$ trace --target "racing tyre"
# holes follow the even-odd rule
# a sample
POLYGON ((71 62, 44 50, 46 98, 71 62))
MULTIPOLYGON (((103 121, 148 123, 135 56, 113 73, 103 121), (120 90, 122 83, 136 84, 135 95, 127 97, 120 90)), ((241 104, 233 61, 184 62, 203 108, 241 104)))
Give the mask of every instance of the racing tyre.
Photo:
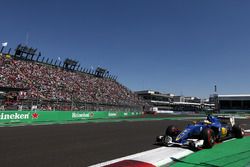
POLYGON ((190 142, 189 144, 189 148, 193 151, 197 151, 198 150, 198 146, 197 148, 194 142, 190 142))
POLYGON ((172 137, 168 136, 164 136, 162 140, 163 145, 167 146, 171 146, 172 144, 172 137))
POLYGON ((213 130, 208 128, 205 129, 204 128, 201 134, 202 136, 203 141, 204 139, 203 147, 206 148, 212 148, 215 142, 215 135, 213 130))
POLYGON ((164 136, 157 136, 156 139, 156 143, 162 143, 164 136))
POLYGON ((171 125, 169 126, 168 126, 165 132, 166 137, 167 136, 171 136, 171 137, 179 135, 178 134, 178 130, 175 126, 171 125))
POLYGON ((234 125, 232 128, 232 131, 236 138, 243 138, 244 136, 244 129, 242 128, 238 125, 234 125))

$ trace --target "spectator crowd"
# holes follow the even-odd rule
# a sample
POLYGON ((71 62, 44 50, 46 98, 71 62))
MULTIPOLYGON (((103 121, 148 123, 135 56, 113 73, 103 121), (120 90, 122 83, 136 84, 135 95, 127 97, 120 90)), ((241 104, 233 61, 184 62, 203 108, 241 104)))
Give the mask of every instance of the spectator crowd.
POLYGON ((106 78, 98 77, 85 73, 73 71, 47 64, 40 63, 35 61, 19 60, 15 59, 9 55, 0 55, 0 87, 17 88, 25 90, 18 93, 18 99, 27 99, 39 101, 52 101, 65 102, 101 104, 105 104, 111 106, 137 106, 141 107, 146 104, 134 93, 125 87, 117 81, 106 78))

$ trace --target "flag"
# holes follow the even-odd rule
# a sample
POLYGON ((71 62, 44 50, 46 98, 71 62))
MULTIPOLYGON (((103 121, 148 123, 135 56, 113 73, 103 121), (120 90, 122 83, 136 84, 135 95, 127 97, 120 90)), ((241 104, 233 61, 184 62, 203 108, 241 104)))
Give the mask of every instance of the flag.
POLYGON ((1 44, 3 45, 1 46, 6 47, 8 44, 8 42, 5 42, 1 44))

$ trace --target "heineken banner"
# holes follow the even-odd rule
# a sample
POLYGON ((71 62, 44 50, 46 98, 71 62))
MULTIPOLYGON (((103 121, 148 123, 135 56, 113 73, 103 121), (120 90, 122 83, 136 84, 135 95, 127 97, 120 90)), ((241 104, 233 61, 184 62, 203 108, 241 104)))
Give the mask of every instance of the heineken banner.
POLYGON ((143 113, 141 112, 128 112, 102 111, 1 111, 0 114, 0 123, 26 123, 28 124, 38 122, 59 122, 83 120, 97 119, 118 118, 140 115, 143 113))

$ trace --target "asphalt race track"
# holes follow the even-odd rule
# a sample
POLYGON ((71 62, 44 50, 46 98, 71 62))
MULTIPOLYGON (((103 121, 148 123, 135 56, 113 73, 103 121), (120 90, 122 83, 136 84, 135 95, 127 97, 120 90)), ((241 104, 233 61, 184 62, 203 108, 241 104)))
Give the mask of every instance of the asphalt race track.
MULTIPOLYGON (((44 125, 34 126, 12 127, 0 127, 0 164, 4 167, 79 167, 83 167, 125 156, 136 153, 152 149, 159 147, 153 144, 156 136, 162 134, 167 126, 171 124, 177 125, 177 127, 182 128, 191 121, 174 121, 168 120, 154 121, 150 121, 128 122, 100 123, 89 123, 60 125, 44 125)), ((239 120, 246 128, 250 128, 249 120, 239 120)))

